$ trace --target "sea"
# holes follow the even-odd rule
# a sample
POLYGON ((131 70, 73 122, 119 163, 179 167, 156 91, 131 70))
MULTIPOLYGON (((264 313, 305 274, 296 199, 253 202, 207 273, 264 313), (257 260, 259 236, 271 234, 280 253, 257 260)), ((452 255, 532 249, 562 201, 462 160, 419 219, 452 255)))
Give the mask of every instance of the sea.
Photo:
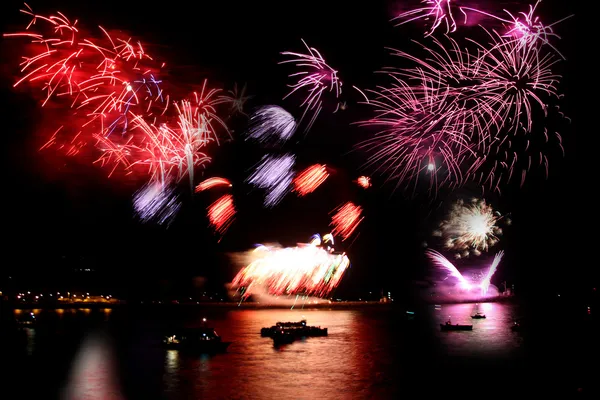
POLYGON ((31 309, 13 310, 16 317, 34 313, 36 325, 29 327, 1 327, 2 399, 120 400, 133 399, 149 400, 154 399, 397 399, 439 395, 490 398, 549 396, 553 398, 598 398, 598 354, 597 333, 590 324, 591 315, 568 319, 561 310, 554 320, 528 322, 519 303, 500 302, 496 303, 429 304, 413 309, 393 304, 334 308, 255 309, 194 306, 96 308, 92 309, 31 309), (204 320, 226 341, 233 342, 226 353, 213 355, 195 355, 163 348, 159 343, 161 331, 175 326, 200 327, 204 320), (282 321, 297 321, 305 318, 309 324, 328 328, 329 336, 309 338, 276 348, 270 338, 261 337, 260 329, 282 321), (440 325, 449 319, 454 323, 473 324, 473 331, 441 331, 440 325), (510 330, 515 320, 522 321, 523 331, 510 330), (485 313, 486 319, 471 319, 475 312, 485 313))

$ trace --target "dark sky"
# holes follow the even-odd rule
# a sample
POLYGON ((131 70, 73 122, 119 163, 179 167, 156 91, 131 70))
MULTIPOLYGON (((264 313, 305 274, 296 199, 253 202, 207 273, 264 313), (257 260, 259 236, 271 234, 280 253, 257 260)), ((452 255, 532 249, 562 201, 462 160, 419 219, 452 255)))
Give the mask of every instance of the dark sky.
MULTIPOLYGON (((24 271, 57 269, 62 257, 81 259, 115 273, 115 279, 161 274, 204 275, 221 282, 232 278, 223 253, 247 248, 256 242, 280 241, 286 244, 307 240, 312 233, 327 233, 328 212, 343 201, 352 200, 364 206, 366 215, 357 239, 348 249, 354 265, 341 286, 350 291, 357 288, 396 288, 404 280, 421 278, 428 272, 421 242, 431 242, 431 229, 454 198, 479 194, 469 187, 450 193, 442 192, 435 201, 422 196, 410 200, 375 176, 373 189, 365 193, 349 182, 357 176, 365 155, 347 152, 367 133, 349 124, 369 115, 350 86, 373 87, 383 81, 373 73, 390 61, 384 48, 411 46, 409 39, 423 40, 419 24, 395 28, 388 21, 401 3, 392 1, 370 1, 355 5, 337 0, 290 2, 182 2, 152 6, 147 2, 57 2, 29 3, 38 12, 60 10, 90 28, 99 24, 110 29, 121 29, 149 43, 149 51, 169 61, 167 80, 180 87, 200 84, 205 77, 214 85, 231 89, 234 82, 248 87, 249 107, 278 103, 298 117, 300 113, 296 99, 284 100, 289 68, 277 64, 282 50, 303 51, 301 38, 320 50, 345 83, 343 97, 350 107, 337 115, 324 113, 307 136, 290 147, 296 154, 300 168, 319 161, 328 164, 335 172, 327 185, 309 198, 300 200, 291 195, 273 211, 260 208, 260 195, 241 184, 250 167, 261 157, 261 151, 239 140, 212 151, 215 160, 205 174, 226 176, 238 184, 234 190, 240 211, 237 220, 220 244, 207 228, 205 213, 209 198, 187 194, 183 181, 184 208, 170 228, 140 224, 132 214, 131 197, 136 187, 106 179, 106 171, 80 164, 66 163, 51 153, 38 153, 35 146, 42 119, 35 100, 26 93, 11 91, 12 77, 7 76, 19 60, 2 55, 2 99, 6 116, 4 127, 4 255, 10 270, 24 271)), ((589 126, 579 109, 581 98, 576 94, 580 55, 577 51, 577 15, 555 27, 562 38, 557 45, 568 60, 558 66, 564 78, 559 89, 565 95, 560 104, 573 121, 570 126, 560 127, 566 150, 564 159, 556 149, 550 149, 550 177, 546 181, 541 173, 533 173, 524 188, 510 187, 486 199, 503 213, 511 213, 514 226, 507 228, 499 246, 507 253, 497 276, 529 287, 584 283, 593 273, 584 260, 578 225, 586 208, 578 182, 576 137, 589 126)), ((11 1, 2 3, 3 31, 11 31, 26 21, 18 12, 22 3, 11 1)), ((559 2, 562 8, 545 1, 538 10, 549 22, 574 13, 570 2, 559 2)), ((233 122, 236 138, 244 127, 243 119, 233 122)), ((525 10, 525 5, 507 4, 503 6, 513 10, 525 10)))

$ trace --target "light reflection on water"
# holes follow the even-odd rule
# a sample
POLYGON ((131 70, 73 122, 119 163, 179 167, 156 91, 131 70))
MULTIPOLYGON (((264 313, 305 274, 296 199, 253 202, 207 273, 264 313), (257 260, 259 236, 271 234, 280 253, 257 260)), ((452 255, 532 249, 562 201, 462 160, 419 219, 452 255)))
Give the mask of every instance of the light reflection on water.
POLYGON ((523 336, 512 331, 511 326, 517 317, 515 306, 504 303, 465 303, 463 304, 446 304, 435 308, 433 322, 436 326, 437 335, 443 348, 448 354, 461 356, 465 355, 492 356, 496 357, 509 356, 523 345, 523 336), (441 331, 439 324, 445 323, 450 317, 452 324, 473 324, 473 331, 441 331), (474 319, 470 317, 479 311, 487 316, 483 319, 474 319))
POLYGON ((416 311, 414 320, 407 320, 405 309, 381 308, 354 310, 210 310, 192 309, 129 311, 114 310, 108 313, 103 310, 57 312, 42 310, 35 315, 39 323, 23 346, 27 359, 23 365, 28 374, 35 374, 35 365, 39 363, 38 373, 47 373, 47 366, 68 371, 61 377, 57 372, 56 385, 69 385, 75 393, 89 393, 89 383, 97 393, 123 393, 123 399, 253 399, 276 398, 311 399, 382 399, 397 398, 409 388, 419 385, 432 392, 444 382, 453 382, 467 375, 474 379, 486 379, 491 365, 502 373, 507 381, 518 379, 520 374, 523 336, 509 329, 519 310, 514 305, 501 303, 476 304, 449 304, 416 311), (160 329, 180 325, 199 326, 205 316, 225 341, 233 342, 226 353, 213 356, 199 356, 157 347, 160 329), (276 349, 271 339, 260 337, 260 329, 280 321, 297 321, 305 317, 309 324, 328 328, 329 336, 309 338, 276 349), (473 324, 473 332, 441 332, 439 324, 445 322, 450 315, 453 323, 473 324), (92 361, 103 364, 93 382, 87 382, 85 376, 75 372, 85 364, 93 365, 92 361), (111 336, 112 340, 86 340, 89 334, 99 329, 111 336), (485 313, 487 318, 475 321, 469 317, 477 311, 485 313), (106 370, 108 364, 101 360, 111 360, 114 365, 106 370), (102 352, 109 354, 108 358, 99 357, 102 352), (109 382, 111 387, 103 388, 104 382, 109 382))

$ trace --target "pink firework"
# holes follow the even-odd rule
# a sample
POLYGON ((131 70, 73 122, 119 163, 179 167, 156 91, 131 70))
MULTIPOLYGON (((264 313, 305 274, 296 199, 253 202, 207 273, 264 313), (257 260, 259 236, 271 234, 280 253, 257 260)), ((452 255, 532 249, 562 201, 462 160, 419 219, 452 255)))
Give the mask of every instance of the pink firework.
POLYGON ((426 20, 430 26, 426 32, 425 36, 429 36, 433 34, 436 29, 442 25, 445 25, 447 34, 456 31, 457 28, 455 19, 453 15, 454 9, 451 5, 452 0, 422 0, 421 3, 424 6, 404 12, 403 12, 396 16, 393 20, 400 20, 396 25, 397 26, 418 20, 426 20))
POLYGON ((460 288, 465 290, 469 290, 473 287, 468 281, 458 270, 455 266, 440 253, 434 250, 429 249, 426 254, 434 263, 436 265, 445 269, 450 275, 458 280, 460 288))
POLYGON ((534 5, 529 5, 529 12, 520 12, 514 15, 507 10, 503 11, 509 16, 505 18, 471 7, 461 7, 461 10, 465 17, 465 24, 467 21, 468 13, 477 13, 501 22, 505 27, 505 32, 501 36, 509 41, 517 42, 520 46, 536 46, 540 44, 544 44, 549 46, 558 54, 563 58, 562 54, 550 42, 551 39, 560 39, 560 36, 554 32, 553 27, 558 24, 572 17, 572 15, 568 16, 548 25, 544 24, 539 17, 535 13, 537 7, 541 2, 541 0, 537 0, 534 5))
POLYGON ((236 211, 234 203, 233 196, 227 193, 218 199, 208 207, 208 216, 210 224, 216 232, 222 235, 225 233, 234 221, 236 211))
POLYGON ((308 46, 304 40, 302 41, 309 53, 306 54, 286 51, 281 54, 292 58, 279 63, 293 63, 301 70, 289 76, 295 79, 295 83, 290 85, 291 90, 284 98, 284 99, 298 91, 302 91, 306 92, 304 100, 300 105, 304 110, 301 120, 303 120, 308 112, 312 112, 312 116, 306 127, 305 131, 308 131, 314 123, 323 106, 323 95, 328 92, 332 92, 335 96, 337 105, 334 113, 338 110, 340 105, 337 99, 341 93, 342 82, 338 77, 336 70, 329 66, 319 51, 314 48, 308 46))
POLYGON ((332 227, 332 234, 335 236, 341 236, 343 240, 347 240, 356 230, 363 219, 362 214, 362 207, 358 206, 351 202, 347 202, 333 211, 334 213, 330 224, 332 227))
POLYGON ((324 248, 318 235, 308 244, 299 244, 295 247, 284 248, 277 246, 259 246, 249 254, 249 262, 235 277, 232 282, 232 286, 241 292, 244 300, 254 294, 265 294, 280 296, 298 295, 324 297, 330 294, 339 284, 350 263, 349 259, 346 254, 334 251, 331 246, 324 248))
POLYGON ((482 297, 488 296, 492 278, 497 270, 499 264, 503 257, 504 253, 503 251, 498 252, 495 256, 485 275, 481 279, 477 279, 473 282, 469 282, 457 268, 447 259, 440 253, 434 250, 427 250, 426 255, 436 266, 444 269, 449 275, 458 281, 458 288, 462 291, 473 291, 477 290, 482 297))
POLYGON ((402 184, 416 186, 419 180, 428 179, 430 189, 437 191, 438 186, 458 187, 469 181, 476 181, 494 191, 500 191, 499 184, 511 179, 518 158, 516 151, 510 151, 512 138, 518 131, 528 135, 533 132, 533 114, 536 107, 545 113, 547 109, 546 102, 553 97, 558 98, 557 84, 560 77, 551 71, 557 59, 537 46, 521 46, 518 42, 506 40, 494 32, 490 34, 491 42, 485 45, 471 41, 474 49, 461 48, 454 39, 447 38, 448 48, 439 40, 433 38, 434 48, 422 46, 428 57, 421 59, 396 49, 393 54, 414 63, 414 67, 386 70, 392 83, 390 87, 367 91, 371 96, 365 103, 374 108, 376 116, 359 124, 378 129, 373 137, 362 142, 357 146, 372 153, 366 164, 372 166, 402 184))
POLYGON ((301 172, 294 178, 293 183, 294 187, 293 191, 297 193, 301 197, 313 192, 330 176, 325 165, 321 164, 314 164, 301 172))

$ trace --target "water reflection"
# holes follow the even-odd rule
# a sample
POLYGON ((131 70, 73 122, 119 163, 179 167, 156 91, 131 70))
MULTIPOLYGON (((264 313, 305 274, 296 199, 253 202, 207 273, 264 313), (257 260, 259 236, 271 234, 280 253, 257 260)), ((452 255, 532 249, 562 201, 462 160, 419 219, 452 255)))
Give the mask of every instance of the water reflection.
POLYGON ((71 366, 71 372, 62 397, 63 400, 79 400, 83 399, 96 400, 119 400, 123 399, 119 385, 115 376, 115 365, 112 355, 112 350, 105 336, 95 333, 87 337, 82 344, 71 366))
MULTIPOLYGON (((509 356, 521 346, 521 336, 509 329, 516 312, 513 306, 498 303, 431 306, 429 318, 422 318, 426 312, 417 311, 414 319, 407 322, 405 309, 335 310, 209 310, 191 309, 135 311, 125 312, 121 310, 61 311, 43 310, 39 315, 40 324, 32 331, 38 334, 27 341, 27 352, 39 360, 48 358, 39 365, 69 365, 67 400, 79 398, 120 398, 118 378, 122 380, 123 393, 132 398, 154 399, 245 399, 278 398, 309 399, 381 399, 398 398, 406 388, 430 380, 444 356, 509 356), (191 327, 201 325, 203 317, 227 341, 233 342, 226 353, 213 356, 199 356, 162 348, 159 343, 160 333, 166 328, 182 325, 191 327), (328 328, 329 336, 309 338, 278 348, 274 347, 272 339, 261 337, 260 329, 280 321, 296 321, 307 318, 308 324, 328 328), (441 332, 439 326, 450 316, 454 323, 467 323, 475 325, 472 332, 441 332), (95 332, 99 326, 108 326, 116 345, 105 335, 88 336, 86 332, 95 332), (470 316, 478 311, 485 313, 487 319, 473 320, 470 316), (119 359, 118 367, 113 361, 119 359)), ((439 367, 442 372, 447 373, 447 367, 439 367)))
POLYGON ((443 348, 448 354, 462 356, 466 355, 503 356, 509 356, 521 347, 523 338, 510 329, 516 317, 515 305, 501 303, 465 303, 463 304, 447 304, 434 307, 434 323, 437 327, 437 335, 443 348), (444 323, 450 318, 453 324, 473 324, 473 331, 458 331, 442 332, 439 328, 439 323, 444 323), (485 314, 487 318, 479 319, 472 319, 471 316, 478 312, 485 314))

